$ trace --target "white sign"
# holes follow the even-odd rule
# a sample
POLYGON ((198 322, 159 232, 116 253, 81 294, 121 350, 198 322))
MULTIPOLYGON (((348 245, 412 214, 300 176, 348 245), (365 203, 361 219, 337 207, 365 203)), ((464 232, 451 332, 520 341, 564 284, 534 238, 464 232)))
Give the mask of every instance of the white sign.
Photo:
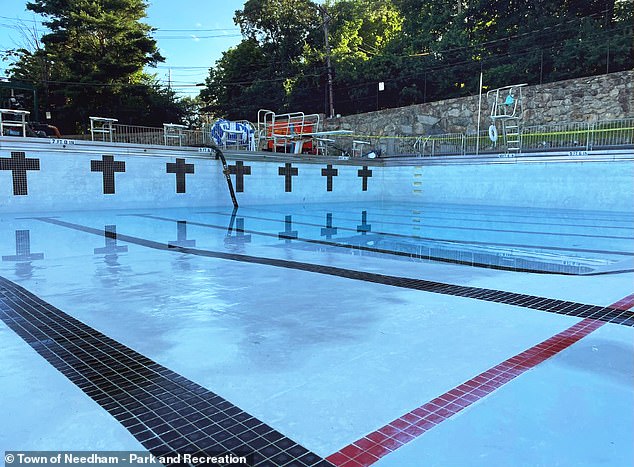
POLYGON ((383 82, 379 82, 378 85, 378 90, 380 91, 384 91, 385 87, 385 83, 383 82))

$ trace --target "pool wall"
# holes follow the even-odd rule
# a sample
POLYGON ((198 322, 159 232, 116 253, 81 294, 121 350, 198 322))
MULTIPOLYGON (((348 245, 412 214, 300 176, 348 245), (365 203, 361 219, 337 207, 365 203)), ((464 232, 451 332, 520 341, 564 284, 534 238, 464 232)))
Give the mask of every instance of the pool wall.
POLYGON ((571 159, 540 162, 533 159, 526 162, 513 158, 494 163, 414 166, 385 171, 385 186, 404 186, 399 181, 410 180, 411 190, 394 190, 390 195, 392 200, 408 201, 419 198, 429 203, 445 203, 475 205, 484 205, 607 211, 631 211, 634 204, 634 163, 630 161, 587 161, 571 159))
MULTIPOLYGON (((538 207, 611 211, 630 211, 634 203, 632 184, 634 155, 622 152, 616 153, 573 155, 534 155, 524 158, 474 158, 419 159, 408 162, 388 160, 339 160, 335 158, 293 157, 274 155, 228 153, 227 157, 239 203, 245 205, 280 203, 345 202, 356 201, 390 201, 538 207)), ((99 143, 82 141, 0 137, 0 212, 23 212, 108 209, 127 209, 232 205, 221 164, 205 149, 99 143)))

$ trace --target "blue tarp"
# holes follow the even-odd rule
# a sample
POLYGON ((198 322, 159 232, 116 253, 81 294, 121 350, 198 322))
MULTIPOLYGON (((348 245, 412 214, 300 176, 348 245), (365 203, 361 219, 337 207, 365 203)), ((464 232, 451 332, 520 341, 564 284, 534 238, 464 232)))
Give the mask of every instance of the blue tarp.
POLYGON ((218 119, 213 125, 210 131, 210 135, 217 145, 222 147, 233 146, 244 146, 248 149, 255 150, 255 136, 253 127, 247 123, 230 121, 225 119, 218 119))

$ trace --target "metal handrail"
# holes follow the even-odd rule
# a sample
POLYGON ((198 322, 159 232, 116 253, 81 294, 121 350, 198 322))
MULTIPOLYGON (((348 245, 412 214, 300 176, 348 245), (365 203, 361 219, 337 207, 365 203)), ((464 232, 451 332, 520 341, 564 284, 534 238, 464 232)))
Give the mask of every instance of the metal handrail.
MULTIPOLYGON (((603 148, 634 147, 634 117, 621 119, 525 126, 521 128, 522 140, 522 151, 556 150, 583 151, 603 148)), ((332 146, 350 152, 355 140, 369 142, 369 150, 391 156, 425 157, 463 155, 475 155, 475 149, 479 143, 480 153, 506 153, 506 148, 499 144, 494 145, 489 138, 488 132, 484 130, 479 133, 455 133, 409 136, 399 135, 393 136, 358 134, 332 135, 332 146)), ((167 145, 163 128, 128 125, 113 123, 111 135, 113 143, 156 145, 162 146, 167 145)), ((184 147, 202 147, 210 141, 209 131, 182 129, 182 135, 178 142, 184 147)), ((70 139, 91 139, 91 135, 79 135, 70 139)))

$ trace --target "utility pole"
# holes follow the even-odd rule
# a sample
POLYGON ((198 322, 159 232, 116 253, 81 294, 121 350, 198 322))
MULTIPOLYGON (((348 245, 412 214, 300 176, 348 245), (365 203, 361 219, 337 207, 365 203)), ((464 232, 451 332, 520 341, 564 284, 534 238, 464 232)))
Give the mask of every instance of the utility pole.
POLYGON ((327 74, 328 84, 329 118, 333 118, 335 115, 334 111, 333 88, 332 70, 330 57, 329 34, 328 28, 329 26, 329 22, 331 18, 328 14, 327 9, 323 6, 319 5, 318 7, 322 14, 323 20, 324 35, 325 39, 326 56, 327 74))

